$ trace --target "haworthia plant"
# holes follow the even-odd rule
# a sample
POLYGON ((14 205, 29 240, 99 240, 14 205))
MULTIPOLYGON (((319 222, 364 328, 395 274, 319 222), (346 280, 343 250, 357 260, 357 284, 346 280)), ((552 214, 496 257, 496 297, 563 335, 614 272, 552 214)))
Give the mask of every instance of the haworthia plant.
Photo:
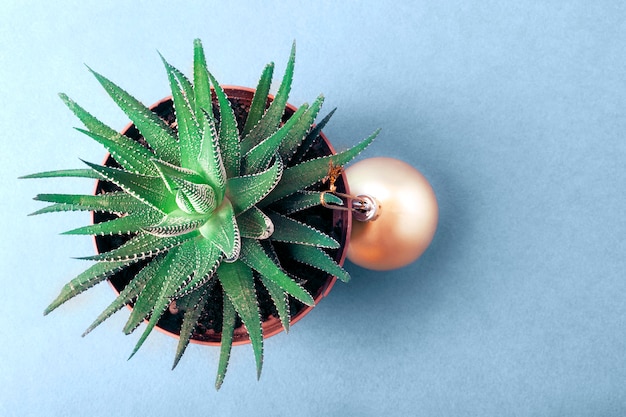
MULTIPOLYGON (((306 160, 304 150, 320 133, 314 122, 324 99, 320 96, 311 106, 305 104, 285 122, 284 111, 293 76, 295 53, 295 42, 280 87, 271 104, 266 108, 274 64, 265 66, 244 125, 239 127, 231 104, 223 89, 207 69, 202 42, 195 40, 192 81, 163 59, 171 90, 176 122, 168 124, 127 92, 97 72, 90 70, 119 107, 124 111, 145 139, 147 147, 104 124, 64 94, 60 97, 87 128, 78 130, 105 146, 120 167, 111 167, 88 163, 85 169, 51 171, 30 175, 25 178, 51 178, 68 177, 97 178, 115 185, 117 191, 94 195, 40 194, 34 199, 53 203, 33 214, 80 210, 110 213, 116 215, 108 221, 71 230, 67 234, 124 235, 127 241, 114 250, 85 258, 96 263, 64 286, 59 295, 45 310, 45 315, 97 283, 142 260, 143 264, 130 282, 84 333, 89 332, 129 302, 134 308, 123 330, 130 334, 146 320, 147 325, 131 355, 135 354, 162 315, 174 301, 184 313, 174 367, 180 360, 206 303, 217 298, 222 306, 221 351, 216 382, 218 390, 224 380, 237 319, 246 327, 253 349, 259 377, 262 369, 263 339, 257 289, 262 284, 276 305, 276 310, 286 330, 289 324, 288 296, 307 305, 314 305, 314 299, 300 283, 307 278, 290 276, 280 265, 272 248, 275 243, 286 246, 294 261, 313 267, 347 281, 349 274, 326 253, 324 248, 338 248, 338 241, 292 215, 319 203, 319 195, 309 188, 326 177, 329 164, 336 166, 346 164, 370 144, 377 135, 377 131, 352 148, 334 155, 306 160)), ((319 125, 326 125, 327 116, 319 125)))

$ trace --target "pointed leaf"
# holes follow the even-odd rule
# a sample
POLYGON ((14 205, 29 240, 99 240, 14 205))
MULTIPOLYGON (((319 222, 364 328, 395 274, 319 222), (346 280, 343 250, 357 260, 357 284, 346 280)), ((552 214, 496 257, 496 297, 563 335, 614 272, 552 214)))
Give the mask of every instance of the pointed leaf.
POLYGON ((96 211, 112 213, 127 213, 137 210, 141 210, 146 206, 142 202, 130 195, 118 192, 96 195, 51 194, 39 194, 34 199, 38 201, 57 203, 56 207, 53 211, 52 206, 40 210, 32 214, 40 214, 44 212, 59 211, 96 211))
POLYGON ((156 270, 160 266, 162 259, 156 259, 147 265, 139 271, 120 293, 116 298, 94 321, 85 331, 82 335, 84 337, 108 318, 136 298, 143 289, 148 279, 152 277, 156 270))
POLYGON ((222 162, 228 177, 232 177, 240 174, 240 161, 241 155, 239 135, 236 119, 230 104, 223 89, 210 72, 207 72, 212 84, 218 101, 220 118, 219 139, 219 146, 223 158, 222 162))
POLYGON ((176 189, 176 184, 172 183, 173 177, 200 184, 203 182, 204 178, 199 174, 197 172, 187 168, 182 168, 177 165, 170 164, 164 161, 152 158, 150 161, 155 166, 158 176, 159 174, 170 191, 176 189))
POLYGON ((116 235, 132 233, 136 233, 141 231, 160 221, 163 216, 162 213, 152 210, 143 210, 107 221, 86 226, 74 229, 63 233, 65 235, 116 235))
POLYGON ((220 355, 216 380, 215 384, 216 390, 219 390, 224 380, 227 370, 232 346, 234 329, 236 320, 236 313, 235 308, 227 295, 224 293, 223 300, 223 315, 221 337, 221 342, 220 355))
MULTIPOLYGON (((134 304, 130 315, 123 329, 124 333, 128 335, 136 329, 141 323, 145 319, 151 314, 157 301, 165 280, 167 273, 173 259, 167 255, 163 257, 159 257, 152 261, 155 265, 149 269, 150 274, 147 278, 147 281, 134 304)), ((132 358, 136 350, 131 355, 132 358)))
POLYGON ((83 129, 76 129, 80 132, 90 137, 105 147, 122 168, 130 172, 145 175, 157 175, 154 165, 149 160, 154 157, 152 153, 138 143, 120 135, 117 141, 104 137, 83 129))
POLYGON ((167 189, 164 183, 160 177, 146 176, 132 173, 118 169, 85 162, 88 165, 95 171, 99 173, 102 179, 112 182, 117 185, 129 194, 146 204, 164 213, 172 210, 175 204, 173 196, 167 189))
POLYGON ((249 334, 255 356, 257 368, 257 378, 260 377, 263 359, 263 340, 261 323, 252 270, 242 262, 237 261, 233 263, 223 263, 218 269, 217 273, 223 289, 228 298, 241 318, 249 334))
POLYGON ((19 179, 37 179, 50 178, 73 177, 95 179, 101 179, 100 175, 94 171, 90 169, 69 169, 67 170, 59 170, 49 171, 33 174, 31 174, 19 177, 19 179))
POLYGON ((266 168, 277 150, 279 149, 284 140, 292 135, 294 130, 298 128, 298 123, 302 118, 308 109, 308 104, 303 104, 287 122, 271 136, 248 151, 245 147, 245 142, 242 142, 242 152, 245 152, 243 163, 243 172, 247 174, 255 173, 266 168))
POLYGON ((182 357, 190 341, 199 319, 208 301, 209 286, 193 292, 185 297, 176 301, 177 308, 184 310, 183 321, 181 327, 177 349, 172 369, 175 368, 182 357))
POLYGON ((289 161, 301 145, 311 128, 322 106, 324 98, 321 94, 306 111, 304 115, 298 119, 296 125, 290 131, 286 138, 281 142, 280 149, 281 158, 285 161, 289 161))
POLYGON ((179 208, 180 208, 188 213, 211 214, 217 205, 217 199, 213 188, 207 184, 198 184, 184 180, 175 178, 172 180, 176 183, 178 190, 177 198, 180 198, 180 194, 184 195, 185 204, 183 208, 179 203, 179 208))
POLYGON ((223 163, 219 140, 212 118, 203 109, 199 117, 204 127, 200 152, 198 158, 198 162, 208 183, 216 190, 219 201, 223 198, 225 190, 226 178, 226 171, 223 163))
POLYGON ((258 241, 251 239, 242 239, 242 249, 240 259, 247 265, 275 283, 292 296, 307 305, 314 305, 314 301, 310 294, 286 274, 269 256, 262 247, 258 241))
POLYGON ((194 242, 196 249, 196 263, 194 275, 190 281, 178 291, 176 298, 182 297, 197 289, 201 286, 206 284, 213 276, 223 257, 222 251, 210 241, 206 239, 199 239, 194 242))
POLYGON ((149 281, 137 300, 133 312, 139 308, 143 293, 147 290, 148 286, 154 285, 157 289, 158 294, 156 298, 152 298, 152 292, 148 293, 148 308, 150 308, 150 318, 147 326, 132 352, 131 357, 136 353, 156 325, 163 313, 168 307, 172 301, 177 289, 181 287, 186 283, 193 272, 195 264, 195 247, 191 241, 190 244, 183 245, 168 252, 164 264, 153 278, 149 281), (153 302, 152 306, 149 305, 153 302))
POLYGON ((161 119, 157 115, 128 93, 105 77, 90 69, 89 69, 96 78, 115 102, 127 115, 144 137, 146 141, 154 151, 158 158, 173 164, 180 164, 180 159, 178 153, 178 143, 174 131, 161 119))
POLYGON ((236 214, 242 213, 263 199, 278 184, 282 174, 283 168, 282 162, 278 157, 274 163, 270 168, 260 173, 239 177, 229 178, 227 186, 227 194, 233 203, 236 214))
MULTIPOLYGON (((164 285, 165 276, 161 275, 155 275, 143 289, 132 310, 131 315, 124 328, 124 332, 128 335, 140 326, 140 324, 152 314, 158 318, 162 315, 162 311, 157 311, 155 305, 159 300, 160 293, 164 285)), ((149 324, 140 337, 128 359, 132 358, 139 349, 155 325, 149 324)))
POLYGON ((181 71, 174 67, 170 67, 174 76, 180 85, 185 98, 188 102, 193 113, 195 107, 195 95, 193 86, 189 79, 184 75, 181 71))
POLYGON ((273 74, 274 64, 270 63, 265 66, 258 82, 245 125, 242 132, 242 136, 245 137, 258 123, 261 119, 266 109, 273 74))
POLYGON ((151 161, 156 168, 158 175, 161 177, 167 188, 170 192, 174 192, 178 188, 173 178, 183 179, 190 182, 203 183, 204 178, 195 172, 195 171, 167 163, 153 158, 151 161))
POLYGON ((199 230, 202 235, 221 249, 225 255, 228 261, 237 259, 239 255, 241 246, 240 234, 232 205, 228 199, 224 199, 221 206, 215 210, 213 214, 204 225, 201 226, 199 230))
MULTIPOLYGON (((286 215, 301 211, 308 208, 316 206, 321 204, 321 192, 311 191, 301 191, 284 198, 272 204, 271 208, 275 211, 286 215)), ((341 206, 344 202, 340 198, 330 193, 326 193, 324 197, 326 202, 341 206)))
POLYGON ((182 235, 194 231, 207 221, 208 216, 196 215, 189 215, 181 210, 177 210, 162 217, 158 223, 154 223, 143 228, 144 231, 150 234, 160 237, 170 237, 182 235))
POLYGON ((318 230, 310 226, 274 212, 267 212, 268 215, 274 224, 275 229, 272 235, 272 240, 276 241, 321 247, 337 249, 340 245, 337 241, 318 230))
POLYGON ((291 161, 294 165, 300 163, 304 158, 306 154, 320 135, 322 130, 328 122, 336 110, 336 108, 330 112, 317 124, 314 127, 307 135, 303 142, 297 150, 291 161))
MULTIPOLYGON (((209 79, 204 51, 200 39, 194 39, 194 83, 195 105, 195 111, 197 117, 205 111, 212 115, 212 98, 209 79)), ((202 129, 206 129, 205 122, 198 117, 198 121, 202 129)), ((209 118, 213 123, 213 117, 209 118)))
POLYGON ((270 237, 274 230, 274 226, 270 219, 259 209, 254 206, 237 216, 237 222, 242 237, 260 239, 266 239, 270 237))
POLYGON ((178 125, 178 134, 180 153, 180 159, 181 167, 197 171, 199 168, 197 158, 200 152, 200 146, 202 138, 200 128, 192 110, 191 106, 174 74, 175 70, 162 56, 161 58, 166 69, 171 89, 173 102, 176 113, 176 118, 178 125))
POLYGON ((295 41, 292 46, 290 57, 279 89, 271 104, 260 121, 250 132, 244 139, 250 142, 253 146, 257 144, 274 133, 277 129, 279 125, 287 103, 293 77, 295 61, 295 41))
POLYGON ((61 98, 72 112, 80 119, 88 130, 78 129, 77 130, 84 133, 103 145, 120 164, 124 168, 130 171, 145 174, 154 174, 154 168, 146 163, 153 154, 137 142, 123 135, 101 122, 64 94, 60 94, 61 98))
POLYGON ((379 133, 380 128, 371 135, 355 146, 343 152, 337 154, 310 160, 284 170, 283 177, 281 181, 267 197, 259 204, 263 207, 270 203, 285 197, 316 183, 321 180, 326 176, 329 164, 342 166, 349 162, 367 147, 379 133))
POLYGON ((290 319, 289 306, 287 294, 285 292, 280 286, 273 281, 266 277, 261 274, 260 278, 263 284, 268 291, 276 307, 280 320, 286 333, 289 331, 290 319))
POLYGON ((289 250, 292 257, 297 261, 316 268, 337 277, 339 279, 344 282, 348 282, 350 279, 350 275, 339 265, 322 249, 316 247, 301 245, 289 245, 289 250))
POLYGON ((134 262, 134 260, 126 260, 128 261, 105 263, 99 263, 95 264, 89 268, 65 285, 57 297, 44 311, 45 316, 62 304, 96 284, 106 279, 118 271, 134 262))
POLYGON ((174 247, 181 245, 187 241, 199 236, 199 232, 195 231, 182 235, 167 237, 159 237, 148 233, 140 234, 136 236, 118 248, 108 252, 78 259, 109 262, 113 262, 144 259, 166 251, 174 247))
POLYGON ((74 113, 90 132, 107 138, 112 139, 116 136, 121 136, 119 132, 105 124, 92 115, 65 94, 60 92, 59 96, 69 109, 74 113))

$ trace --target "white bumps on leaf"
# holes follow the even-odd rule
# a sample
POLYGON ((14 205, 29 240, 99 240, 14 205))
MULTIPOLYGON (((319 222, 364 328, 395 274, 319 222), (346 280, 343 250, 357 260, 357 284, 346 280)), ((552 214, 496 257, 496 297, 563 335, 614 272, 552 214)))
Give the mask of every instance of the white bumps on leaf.
POLYGON ((164 217, 162 221, 155 225, 142 229, 146 232, 157 237, 169 237, 182 235, 195 230, 203 224, 207 220, 203 218, 190 219, 185 217, 167 215, 169 216, 164 217))
POLYGON ((208 184, 198 184, 184 180, 175 178, 174 180, 178 187, 179 187, 176 194, 176 202, 180 209, 188 213, 210 214, 216 208, 217 204, 215 193, 213 189, 208 184))

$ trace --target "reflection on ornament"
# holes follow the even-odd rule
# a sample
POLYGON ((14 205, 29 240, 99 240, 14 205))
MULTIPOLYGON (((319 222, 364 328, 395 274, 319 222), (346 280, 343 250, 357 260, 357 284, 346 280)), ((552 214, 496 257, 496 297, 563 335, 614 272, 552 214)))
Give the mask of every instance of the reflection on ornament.
MULTIPOLYGON (((393 158, 377 157, 363 160, 347 168, 345 172, 351 195, 335 194, 352 203, 353 218, 352 231, 347 254, 349 260, 358 265, 372 270, 391 270, 405 266, 418 259, 432 241, 438 223, 438 208, 434 191, 424 176, 409 164, 393 158)), ((333 205, 325 204, 322 196, 322 203, 329 208, 333 205)), ((330 192, 334 192, 331 180, 331 188, 330 192)))

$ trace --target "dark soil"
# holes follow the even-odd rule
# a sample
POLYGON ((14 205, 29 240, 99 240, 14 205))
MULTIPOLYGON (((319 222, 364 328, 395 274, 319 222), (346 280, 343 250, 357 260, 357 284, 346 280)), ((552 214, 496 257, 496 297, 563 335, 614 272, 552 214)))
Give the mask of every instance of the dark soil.
MULTIPOLYGON (((316 269, 295 261, 289 257, 283 245, 274 241, 273 246, 282 267, 288 274, 297 279, 312 296, 318 301, 327 288, 335 282, 333 277, 316 269)), ((335 238, 344 248, 346 243, 348 216, 343 212, 332 211, 319 206, 291 215, 296 219, 306 219, 307 223, 335 238)), ((202 313, 192 337, 196 341, 219 342, 222 323, 222 300, 220 287, 216 287, 211 291, 212 295, 202 313)), ((264 287, 257 278, 255 283, 265 332, 268 326, 278 326, 276 308, 264 287)), ((240 130, 243 129, 253 93, 246 90, 227 90, 240 130)), ((151 259, 147 259, 131 265, 108 279, 119 293, 130 281, 151 259)), ((179 334, 184 311, 173 312, 165 311, 157 326, 173 334, 179 334)), ((118 247, 133 236, 97 236, 95 239, 98 252, 106 252, 118 247)), ((151 108, 171 126, 175 127, 175 118, 171 100, 164 100, 151 108)), ((322 134, 314 142, 303 159, 310 159, 330 154, 331 150, 322 134)), ((133 124, 122 133, 150 148, 133 124)), ((292 319, 307 307, 290 296, 290 312, 292 319)), ((97 181, 96 193, 110 192, 118 189, 114 184, 103 181, 97 181)), ((247 340, 247 333, 238 318, 234 339, 238 342, 247 340)), ((93 212, 93 223, 99 223, 114 218, 113 214, 93 212)), ((336 184, 339 192, 345 192, 345 184, 342 176, 336 184)), ((339 262, 341 250, 333 250, 327 253, 339 262)), ((109 155, 104 164, 116 167, 116 161, 109 155)), ((294 110, 288 107, 285 112, 284 122, 292 115, 294 110)), ((218 120, 217 108, 213 109, 218 120)), ((321 189, 321 185, 311 187, 321 189)), ((219 282, 215 280, 215 285, 219 286, 219 282)))

